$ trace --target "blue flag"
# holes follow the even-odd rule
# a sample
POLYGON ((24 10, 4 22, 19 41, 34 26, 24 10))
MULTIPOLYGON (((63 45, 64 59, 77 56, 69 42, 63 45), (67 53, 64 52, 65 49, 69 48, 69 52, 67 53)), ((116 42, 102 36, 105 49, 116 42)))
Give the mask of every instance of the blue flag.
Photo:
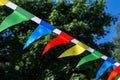
POLYGON ((52 31, 56 28, 54 27, 48 23, 43 20, 42 19, 40 25, 44 26, 45 27, 51 31, 52 31))
POLYGON ((102 76, 105 71, 109 68, 114 65, 115 61, 109 58, 107 58, 102 65, 99 70, 96 76, 96 80, 97 80, 101 77, 99 76, 102 76))
POLYGON ((23 49, 25 49, 27 47, 33 42, 41 37, 50 33, 55 29, 54 27, 42 20, 40 24, 39 25, 30 36, 25 44, 23 49))

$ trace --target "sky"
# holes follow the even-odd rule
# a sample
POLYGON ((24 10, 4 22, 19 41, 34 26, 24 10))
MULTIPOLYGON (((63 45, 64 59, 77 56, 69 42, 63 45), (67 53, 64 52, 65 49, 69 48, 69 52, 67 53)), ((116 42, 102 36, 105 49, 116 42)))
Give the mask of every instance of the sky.
MULTIPOLYGON (((120 22, 120 0, 107 0, 106 6, 107 4, 106 12, 109 13, 114 16, 118 17, 118 22, 120 22)), ((113 23, 110 27, 110 33, 106 35, 103 39, 98 40, 97 43, 102 43, 112 41, 114 40, 112 39, 116 37, 116 30, 115 32, 116 25, 114 24, 113 26, 113 23)))

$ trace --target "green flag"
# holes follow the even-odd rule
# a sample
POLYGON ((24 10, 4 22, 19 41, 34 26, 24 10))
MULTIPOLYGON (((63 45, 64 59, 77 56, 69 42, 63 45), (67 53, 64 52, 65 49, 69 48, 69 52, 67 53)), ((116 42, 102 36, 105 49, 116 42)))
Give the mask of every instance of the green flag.
POLYGON ((13 13, 6 17, 2 23, 1 22, 0 28, 0 32, 6 29, 7 29, 7 28, 22 22, 25 21, 27 21, 33 17, 35 16, 30 13, 19 7, 17 7, 13 13))
POLYGON ((95 51, 94 52, 82 58, 78 63, 76 67, 78 67, 83 64, 87 62, 95 60, 100 58, 104 55, 100 53, 101 52, 95 51))

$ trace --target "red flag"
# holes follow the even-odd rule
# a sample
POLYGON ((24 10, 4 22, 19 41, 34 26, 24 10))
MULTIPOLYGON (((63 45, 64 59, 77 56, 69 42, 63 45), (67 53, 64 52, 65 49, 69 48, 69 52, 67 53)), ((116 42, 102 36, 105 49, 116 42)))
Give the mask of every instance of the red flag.
POLYGON ((42 54, 44 54, 50 49, 55 46, 62 44, 65 44, 69 42, 74 38, 72 37, 67 34, 63 32, 61 32, 60 35, 59 35, 48 43, 45 47, 42 54))
POLYGON ((119 66, 115 68, 110 74, 108 78, 108 80, 113 80, 113 79, 116 75, 120 73, 120 66, 119 66))

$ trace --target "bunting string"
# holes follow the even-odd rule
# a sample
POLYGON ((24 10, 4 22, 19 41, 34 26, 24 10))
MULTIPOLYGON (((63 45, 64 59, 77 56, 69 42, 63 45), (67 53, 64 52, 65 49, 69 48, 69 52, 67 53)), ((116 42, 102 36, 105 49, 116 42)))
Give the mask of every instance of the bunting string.
MULTIPOLYGON (((102 77, 102 75, 108 68, 112 66, 116 66, 117 67, 113 70, 108 78, 108 80, 112 80, 119 72, 120 74, 120 63, 117 62, 102 54, 98 51, 97 51, 94 49, 88 46, 76 39, 64 32, 56 28, 43 20, 39 18, 27 11, 20 7, 8 0, 0 0, 0 6, 6 5, 8 7, 14 10, 13 13, 6 17, 0 25, 0 32, 12 26, 25 21, 31 20, 36 23, 39 24, 38 26, 29 37, 24 46, 23 49, 27 48, 30 44, 41 37, 51 33, 53 32, 57 34, 58 36, 49 42, 48 43, 44 49, 42 54, 44 54, 53 47, 61 44, 66 44, 70 42, 74 43, 75 45, 62 53, 58 58, 61 58, 71 56, 76 56, 81 54, 86 50, 90 52, 91 54, 88 55, 82 58, 78 63, 76 67, 78 67, 87 62, 91 61, 102 58, 101 59, 105 60, 101 67, 100 68, 96 76, 96 80, 98 80, 101 75, 102 77)), ((118 79, 119 80, 120 80, 120 78, 118 79)))

